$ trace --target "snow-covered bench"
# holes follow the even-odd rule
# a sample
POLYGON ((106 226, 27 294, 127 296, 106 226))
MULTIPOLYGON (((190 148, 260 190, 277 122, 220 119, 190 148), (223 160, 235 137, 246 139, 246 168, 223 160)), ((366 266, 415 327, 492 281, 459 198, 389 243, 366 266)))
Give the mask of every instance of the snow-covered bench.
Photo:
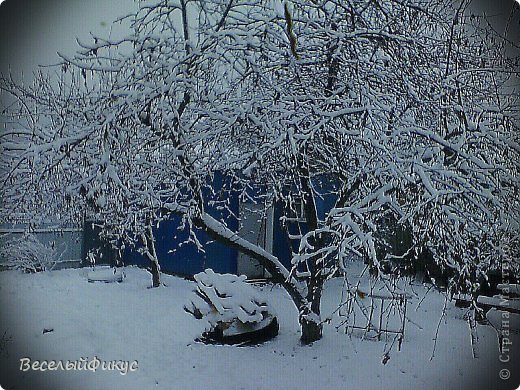
POLYGON ((516 284, 498 284, 497 287, 503 294, 509 297, 519 297, 520 295, 520 285, 516 284))
POLYGON ((109 283, 118 282, 122 282, 124 277, 124 273, 122 268, 97 267, 87 273, 87 278, 88 282, 102 282, 109 283))
MULTIPOLYGON (((505 296, 496 296, 492 297, 481 295, 477 297, 476 302, 477 306, 487 312, 489 310, 494 308, 516 314, 520 314, 520 300, 516 299, 511 299, 505 296)), ((459 295, 454 297, 456 301, 456 306, 463 307, 467 307, 471 305, 472 301, 471 296, 467 295, 459 295)))
POLYGON ((496 297, 480 296, 477 299, 477 305, 485 310, 488 310, 493 308, 505 311, 512 313, 520 314, 520 300, 509 299, 506 297, 494 296, 496 297))

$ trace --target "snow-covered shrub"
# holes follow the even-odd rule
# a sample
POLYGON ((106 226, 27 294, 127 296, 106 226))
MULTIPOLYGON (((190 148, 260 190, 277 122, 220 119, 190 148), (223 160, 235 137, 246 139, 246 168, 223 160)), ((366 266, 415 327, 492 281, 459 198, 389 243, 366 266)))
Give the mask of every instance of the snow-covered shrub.
POLYGON ((24 234, 21 238, 8 241, 0 247, 0 258, 6 260, 1 264, 10 269, 19 269, 26 273, 32 273, 44 271, 52 269, 58 261, 60 256, 56 248, 51 245, 46 245, 40 241, 33 234, 24 234))
POLYGON ((265 339, 273 337, 278 333, 278 323, 266 301, 255 287, 245 282, 246 276, 238 276, 230 274, 216 274, 212 269, 207 269, 203 272, 199 273, 194 276, 197 286, 193 296, 183 309, 198 319, 205 319, 208 323, 204 336, 216 340, 234 342, 261 338, 265 339))

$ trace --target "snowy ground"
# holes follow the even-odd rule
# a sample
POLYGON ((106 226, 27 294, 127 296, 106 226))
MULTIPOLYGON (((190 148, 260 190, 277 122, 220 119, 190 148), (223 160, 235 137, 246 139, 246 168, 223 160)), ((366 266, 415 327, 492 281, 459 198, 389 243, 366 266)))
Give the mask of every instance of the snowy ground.
MULTIPOLYGON (((520 383, 518 370, 513 369, 518 362, 518 336, 514 336, 508 364, 500 362, 496 333, 490 326, 479 326, 478 359, 473 359, 467 322, 462 318, 465 310, 448 303, 446 320, 441 323, 435 357, 431 360, 435 332, 445 298, 432 290, 416 310, 418 304, 427 289, 421 285, 413 287, 417 295, 409 302, 406 335, 400 353, 395 345, 386 364, 382 364, 386 343, 350 337, 326 324, 323 339, 310 346, 300 346, 296 311, 289 298, 280 288, 269 286, 264 288, 272 305, 276 308, 280 324, 280 334, 274 340, 255 347, 205 345, 192 341, 201 333, 203 324, 184 312, 183 307, 195 283, 164 274, 165 287, 149 290, 150 276, 146 271, 136 268, 128 268, 123 283, 87 283, 86 269, 71 269, 28 275, 12 271, 0 272, 0 291, 2 314, 0 321, 0 364, 2 368, 0 382, 4 388, 18 388, 82 389, 298 389, 406 389, 515 388, 514 383, 520 383), (123 376, 117 371, 20 371, 20 359, 25 357, 35 360, 77 360, 96 357, 101 361, 122 360, 137 363, 138 369, 123 376), (509 369, 514 377, 506 382, 499 378, 500 369, 509 369), (44 334, 42 329, 54 329, 44 334)), ((334 280, 327 285, 323 305, 323 314, 330 313, 337 302, 342 281, 334 280)))

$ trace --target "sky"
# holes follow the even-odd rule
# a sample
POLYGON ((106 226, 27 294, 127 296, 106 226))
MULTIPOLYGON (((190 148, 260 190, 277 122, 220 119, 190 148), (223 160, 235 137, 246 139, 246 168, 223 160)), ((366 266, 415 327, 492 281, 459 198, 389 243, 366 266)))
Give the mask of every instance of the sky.
POLYGON ((135 0, 6 0, 0 4, 0 49, 1 59, 0 72, 5 74, 10 69, 13 74, 18 75, 22 72, 27 76, 39 65, 49 65, 59 61, 56 51, 71 55, 77 47, 76 37, 88 42, 90 32, 103 36, 108 36, 111 32, 111 21, 120 16, 131 12, 136 6, 135 0))

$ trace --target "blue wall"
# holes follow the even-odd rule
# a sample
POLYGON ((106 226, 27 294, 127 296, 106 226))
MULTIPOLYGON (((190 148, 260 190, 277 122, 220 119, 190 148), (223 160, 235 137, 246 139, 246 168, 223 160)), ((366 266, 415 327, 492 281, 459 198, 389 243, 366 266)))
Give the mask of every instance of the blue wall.
MULTIPOLYGON (((197 237, 205 249, 205 252, 199 251, 193 243, 184 244, 179 246, 179 242, 185 242, 188 237, 188 232, 185 230, 178 230, 180 219, 176 217, 170 220, 164 221, 160 224, 158 229, 154 227, 154 235, 156 238, 156 249, 162 271, 185 275, 193 275, 208 268, 212 268, 215 272, 224 273, 236 273, 237 265, 237 252, 221 244, 210 241, 205 233, 201 232, 196 233, 197 237)), ((135 249, 127 249, 123 257, 124 263, 128 265, 132 264, 147 267, 150 262, 135 249)))
MULTIPOLYGON (((156 251, 163 271, 186 275, 193 275, 207 268, 212 268, 215 272, 224 273, 237 273, 237 266, 238 252, 216 242, 212 242, 204 232, 196 232, 197 239, 203 244, 205 252, 199 251, 193 243, 177 245, 181 242, 185 242, 188 237, 188 231, 178 229, 182 221, 177 216, 161 223, 159 229, 155 228, 154 233, 156 240, 156 251)), ((279 219, 283 214, 282 203, 275 205, 273 235, 273 253, 286 267, 291 268, 291 254, 290 243, 279 219)), ((315 199, 319 218, 323 219, 328 211, 333 207, 336 198, 332 192, 334 185, 325 179, 320 179, 313 183, 316 189, 320 192, 320 196, 315 199)), ((230 229, 236 231, 238 230, 238 221, 227 210, 218 210, 214 207, 207 206, 207 211, 215 218, 224 218, 230 229)), ((133 264, 147 267, 150 263, 134 249, 126 249, 123 258, 125 264, 133 264)), ((237 193, 230 192, 228 196, 229 206, 233 214, 239 215, 239 199, 237 193)), ((217 189, 227 185, 221 176, 216 176, 212 185, 217 189)), ((298 234, 298 228, 296 224, 289 224, 288 228, 291 234, 298 234)), ((296 243, 293 243, 293 251, 297 251, 296 243)), ((304 234, 305 226, 301 227, 304 234)))
MULTIPOLYGON (((186 243, 189 233, 185 225, 180 229, 182 223, 179 217, 174 216, 170 219, 160 223, 159 228, 155 227, 154 232, 156 250, 162 271, 185 275, 193 275, 209 268, 219 273, 237 273, 238 252, 212 240, 203 232, 197 231, 195 235, 204 248, 204 252, 200 251, 194 243, 186 243)), ((231 191, 226 193, 226 202, 230 211, 210 205, 206 205, 206 210, 209 214, 218 219, 224 219, 231 230, 238 230, 238 221, 233 215, 239 215, 239 206, 238 193, 231 191)), ((126 265, 136 265, 148 267, 150 262, 134 248, 128 248, 123 255, 123 260, 126 265)), ((212 185, 214 189, 228 188, 229 183, 220 175, 215 175, 212 185)), ((205 192, 206 197, 211 198, 209 191, 205 192)))

